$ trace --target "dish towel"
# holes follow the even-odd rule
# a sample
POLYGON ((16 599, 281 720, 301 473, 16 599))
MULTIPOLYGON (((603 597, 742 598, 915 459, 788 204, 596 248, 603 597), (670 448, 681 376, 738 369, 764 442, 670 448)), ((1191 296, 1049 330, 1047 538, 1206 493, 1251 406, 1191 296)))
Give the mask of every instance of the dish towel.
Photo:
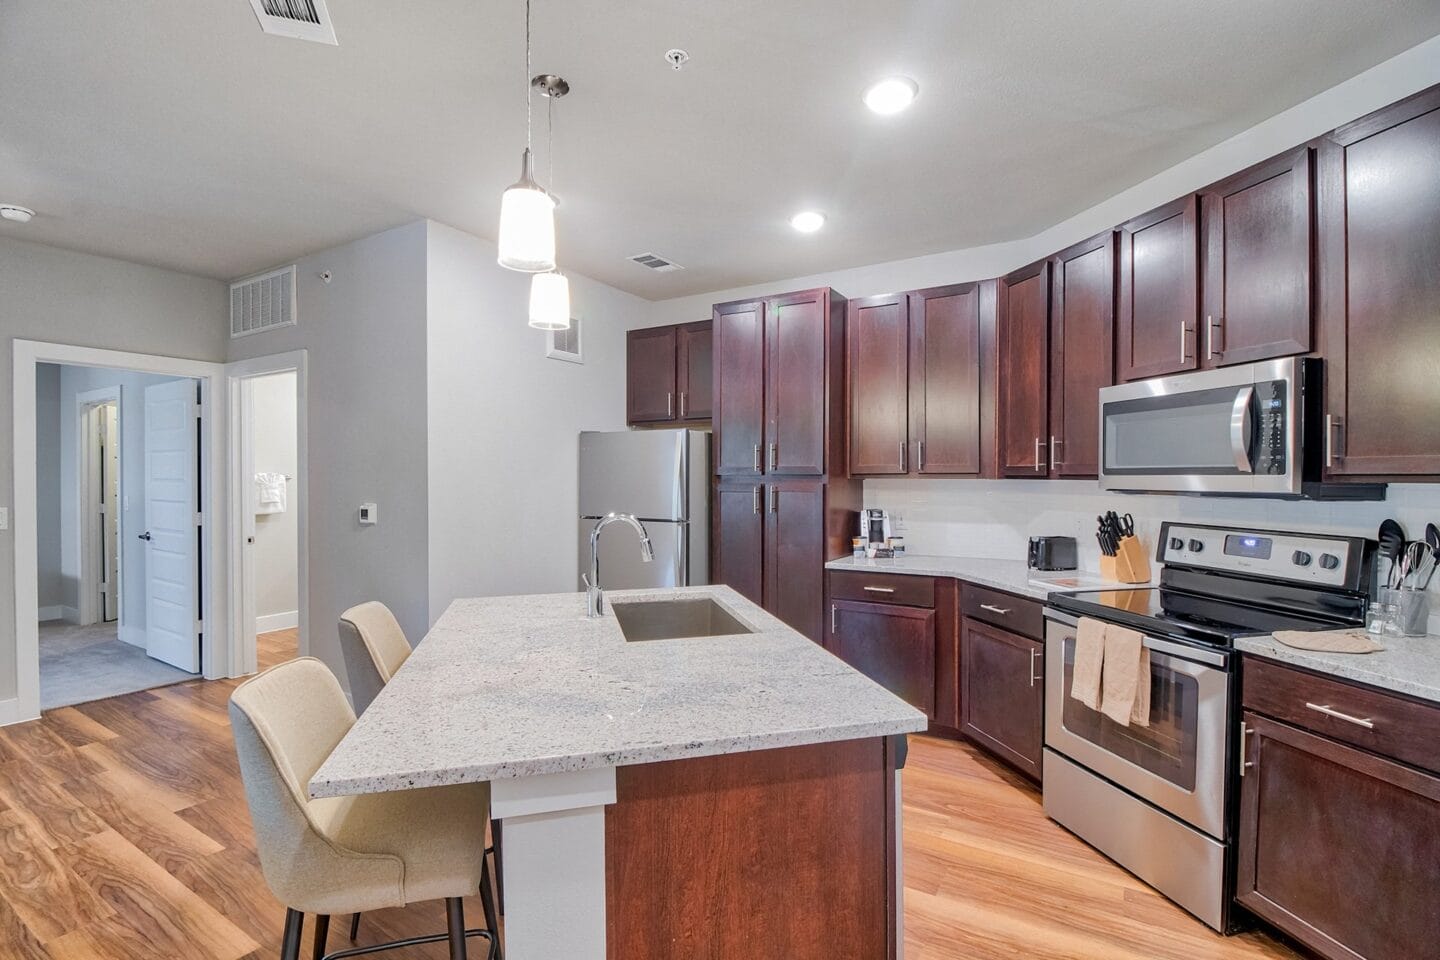
POLYGON ((1382 651, 1386 648, 1375 641, 1364 629, 1333 631, 1278 631, 1273 634, 1274 639, 1280 643, 1293 648, 1315 651, 1354 654, 1364 654, 1382 651))
POLYGON ((1101 713, 1122 726, 1149 726, 1150 667, 1148 650, 1144 647, 1142 635, 1138 632, 1113 625, 1106 625, 1105 632, 1101 713))
POLYGON ((1076 639, 1075 659, 1071 683, 1071 697, 1092 710, 1100 710, 1102 673, 1106 642, 1106 625, 1092 618, 1082 617, 1078 623, 1076 639))
POLYGON ((285 513, 287 504, 287 493, 286 478, 284 474, 260 472, 255 474, 254 480, 256 485, 257 499, 256 515, 285 513))

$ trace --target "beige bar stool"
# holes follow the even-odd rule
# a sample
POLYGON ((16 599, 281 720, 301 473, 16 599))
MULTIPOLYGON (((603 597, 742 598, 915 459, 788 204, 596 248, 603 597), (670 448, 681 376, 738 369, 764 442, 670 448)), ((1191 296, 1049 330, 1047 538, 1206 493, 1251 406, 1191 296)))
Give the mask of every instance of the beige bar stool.
POLYGON ((438 899, 446 900, 448 932, 335 952, 325 960, 333 960, 424 943, 448 941, 452 960, 466 960, 466 938, 480 936, 490 940, 489 957, 497 957, 496 919, 485 856, 485 832, 489 806, 489 785, 484 783, 419 789, 342 798, 309 799, 306 785, 356 720, 337 680, 319 660, 306 657, 273 667, 240 685, 232 696, 229 711, 263 874, 274 895, 287 906, 281 960, 298 960, 305 913, 317 914, 315 958, 323 960, 330 917, 438 899), (488 928, 465 930, 462 898, 479 890, 488 928))
POLYGON ((339 638, 355 712, 362 715, 373 700, 409 657, 412 649, 400 625, 388 607, 376 600, 351 607, 342 613, 339 622, 339 638))

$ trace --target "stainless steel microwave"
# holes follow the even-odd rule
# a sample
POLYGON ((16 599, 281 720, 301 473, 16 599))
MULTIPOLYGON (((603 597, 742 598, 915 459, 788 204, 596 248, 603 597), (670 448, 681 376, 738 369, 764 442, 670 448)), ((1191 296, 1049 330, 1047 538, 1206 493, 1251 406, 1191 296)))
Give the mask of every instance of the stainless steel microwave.
POLYGON ((1116 385, 1100 390, 1100 486, 1105 490, 1323 499, 1384 499, 1384 484, 1322 484, 1324 432, 1321 423, 1323 364, 1319 359, 1294 357, 1116 385))

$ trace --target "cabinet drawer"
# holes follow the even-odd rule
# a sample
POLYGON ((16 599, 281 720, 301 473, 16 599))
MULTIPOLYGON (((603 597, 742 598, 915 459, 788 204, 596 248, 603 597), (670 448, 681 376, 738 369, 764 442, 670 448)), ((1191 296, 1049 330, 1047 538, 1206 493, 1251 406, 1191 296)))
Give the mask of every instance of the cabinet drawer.
POLYGON ((933 608, 935 604, 935 578, 900 574, 866 573, 843 571, 832 571, 830 575, 830 587, 832 599, 915 606, 933 608))
POLYGON ((995 625, 1036 640, 1043 640, 1043 604, 1007 593, 968 584, 963 585, 962 611, 965 616, 995 625))
POLYGON ((1338 740, 1431 771, 1440 772, 1440 708, 1277 664, 1246 655, 1243 668, 1243 707, 1338 740))

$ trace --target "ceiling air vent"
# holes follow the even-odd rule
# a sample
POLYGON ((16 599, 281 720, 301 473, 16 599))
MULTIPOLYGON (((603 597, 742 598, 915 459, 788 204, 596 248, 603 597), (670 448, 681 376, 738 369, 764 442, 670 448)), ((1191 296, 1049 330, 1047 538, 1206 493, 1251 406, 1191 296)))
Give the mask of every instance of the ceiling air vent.
POLYGON ((682 266, 650 253, 642 253, 628 258, 629 260, 647 268, 659 272, 671 272, 684 269, 682 266))
POLYGON ((296 266, 291 266, 235 282, 230 285, 230 319, 232 339, 247 336, 267 330, 296 324, 296 297, 295 290, 296 266))
POLYGON ((338 45, 333 26, 324 0, 249 0, 264 32, 280 36, 334 45, 338 45))

